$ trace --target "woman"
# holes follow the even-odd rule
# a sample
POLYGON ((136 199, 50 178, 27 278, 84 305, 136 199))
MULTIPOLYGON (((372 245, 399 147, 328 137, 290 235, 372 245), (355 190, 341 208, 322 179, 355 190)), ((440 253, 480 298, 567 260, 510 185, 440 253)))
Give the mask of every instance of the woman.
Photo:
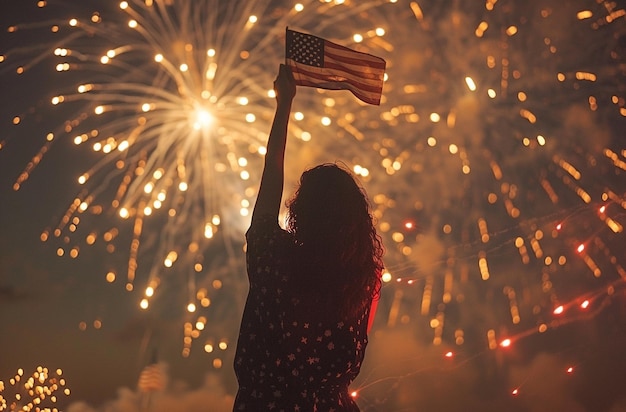
POLYGON ((288 122, 296 87, 290 68, 281 64, 275 84, 277 107, 268 142, 264 168, 250 228, 247 233, 247 267, 250 287, 243 315, 234 364, 239 386, 234 407, 235 411, 359 411, 358 407, 349 394, 348 387, 359 372, 367 343, 367 335, 373 316, 372 304, 378 300, 383 249, 372 222, 366 195, 346 169, 335 164, 324 164, 304 172, 297 192, 288 203, 287 231, 281 229, 278 222, 284 179, 284 158, 288 122))

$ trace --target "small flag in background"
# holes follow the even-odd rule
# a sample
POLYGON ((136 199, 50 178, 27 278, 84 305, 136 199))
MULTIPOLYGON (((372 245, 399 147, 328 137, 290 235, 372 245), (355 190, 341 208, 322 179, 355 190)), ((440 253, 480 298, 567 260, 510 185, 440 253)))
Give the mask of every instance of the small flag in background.
POLYGON ((369 104, 380 105, 386 63, 384 59, 365 53, 355 51, 319 37, 287 29, 286 42, 286 64, 291 67, 297 85, 307 86, 335 90, 343 89, 350 90, 356 97, 369 104))

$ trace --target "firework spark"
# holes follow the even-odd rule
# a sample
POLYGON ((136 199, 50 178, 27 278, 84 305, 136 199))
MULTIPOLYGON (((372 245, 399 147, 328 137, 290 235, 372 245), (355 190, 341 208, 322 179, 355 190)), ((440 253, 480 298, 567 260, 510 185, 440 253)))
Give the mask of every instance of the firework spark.
POLYGON ((40 366, 29 376, 25 375, 23 369, 18 369, 15 375, 5 383, 0 380, 0 411, 16 411, 57 412, 59 409, 53 405, 57 404, 59 395, 70 396, 70 391, 65 380, 62 376, 62 370, 58 369, 54 372, 45 367, 40 366))

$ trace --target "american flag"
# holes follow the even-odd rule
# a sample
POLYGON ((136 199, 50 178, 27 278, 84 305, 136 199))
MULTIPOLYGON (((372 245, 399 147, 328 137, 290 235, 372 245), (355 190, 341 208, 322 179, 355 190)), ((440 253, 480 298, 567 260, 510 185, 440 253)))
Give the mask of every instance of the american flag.
POLYGON ((138 383, 138 387, 141 392, 148 392, 161 391, 165 388, 166 378, 165 374, 160 364, 154 363, 145 367, 142 371, 140 375, 138 383))
POLYGON ((309 86, 318 88, 336 90, 343 89, 351 91, 356 97, 369 104, 380 105, 386 63, 384 59, 365 53, 355 51, 319 37, 287 29, 286 38, 286 64, 291 67, 297 85, 309 86))

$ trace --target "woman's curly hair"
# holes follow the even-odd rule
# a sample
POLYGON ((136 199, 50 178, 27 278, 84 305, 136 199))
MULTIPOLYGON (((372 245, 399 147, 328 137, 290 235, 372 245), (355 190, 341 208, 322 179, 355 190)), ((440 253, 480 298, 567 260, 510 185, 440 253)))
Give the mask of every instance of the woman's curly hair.
POLYGON ((380 292, 381 282, 380 278, 383 267, 382 257, 384 253, 382 242, 375 229, 368 199, 364 190, 344 165, 332 163, 325 163, 305 171, 301 177, 299 186, 293 198, 288 201, 287 229, 293 236, 300 252, 296 257, 297 271, 302 273, 301 285, 310 290, 322 292, 321 296, 340 301, 340 313, 347 317, 355 315, 365 305, 373 299, 377 299, 380 292))

